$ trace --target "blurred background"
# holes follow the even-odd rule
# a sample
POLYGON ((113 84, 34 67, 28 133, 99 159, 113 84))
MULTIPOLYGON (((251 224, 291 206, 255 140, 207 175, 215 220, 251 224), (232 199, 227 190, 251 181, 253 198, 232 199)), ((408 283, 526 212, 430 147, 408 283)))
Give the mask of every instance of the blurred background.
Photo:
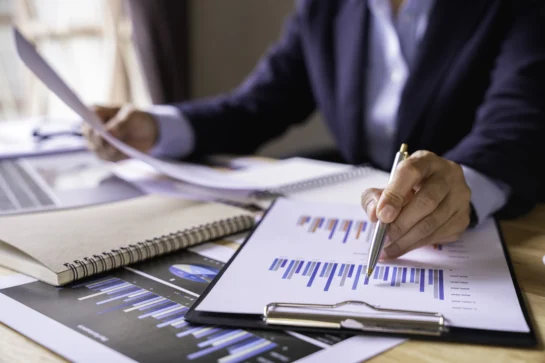
MULTIPOLYGON (((131 103, 144 108, 149 105, 183 101, 226 92, 240 83, 271 44, 281 35, 283 22, 294 7, 294 0, 239 0, 235 1, 213 0, 0 0, 0 120, 15 120, 44 115, 53 120, 73 120, 77 117, 28 73, 16 55, 12 40, 11 26, 16 25, 38 48, 43 55, 87 104, 112 104, 131 103)), ((304 126, 292 129, 288 134, 262 148, 259 154, 279 157, 319 149, 333 145, 331 138, 320 120, 320 115, 315 114, 304 126)))

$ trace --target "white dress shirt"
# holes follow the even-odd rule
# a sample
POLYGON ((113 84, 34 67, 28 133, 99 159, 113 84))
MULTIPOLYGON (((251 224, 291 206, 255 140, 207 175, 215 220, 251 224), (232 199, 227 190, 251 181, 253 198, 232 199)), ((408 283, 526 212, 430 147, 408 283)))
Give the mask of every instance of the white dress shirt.
MULTIPOLYGON (((406 0, 399 10, 397 15, 393 13, 390 0, 368 0, 370 12, 368 68, 366 88, 364 123, 367 153, 380 164, 387 165, 392 151, 385 149, 395 137, 397 115, 403 90, 413 65, 414 57, 428 24, 429 15, 433 7, 434 0, 406 0)), ((159 122, 159 139, 151 154, 155 156, 174 158, 181 158, 190 154, 194 147, 195 137, 190 124, 176 107, 163 105, 165 106, 153 106, 149 111, 159 122)), ((471 201, 475 209, 479 223, 505 205, 510 189, 505 185, 489 178, 473 169, 462 165, 466 181, 472 192, 471 201)))

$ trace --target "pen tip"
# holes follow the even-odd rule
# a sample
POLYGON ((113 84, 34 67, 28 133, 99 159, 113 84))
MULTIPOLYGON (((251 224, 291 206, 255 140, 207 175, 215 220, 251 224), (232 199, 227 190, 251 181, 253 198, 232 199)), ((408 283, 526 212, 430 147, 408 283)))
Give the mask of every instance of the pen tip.
POLYGON ((366 276, 368 279, 371 275, 373 271, 373 269, 368 269, 366 272, 366 276))
POLYGON ((408 145, 404 143, 401 145, 400 152, 403 153, 408 151, 408 145))

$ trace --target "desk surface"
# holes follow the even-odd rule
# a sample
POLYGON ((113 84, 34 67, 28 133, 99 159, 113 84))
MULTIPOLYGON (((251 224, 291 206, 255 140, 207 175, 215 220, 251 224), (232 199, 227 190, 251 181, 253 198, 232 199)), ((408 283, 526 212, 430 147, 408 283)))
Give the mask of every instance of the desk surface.
MULTIPOLYGON (((545 203, 535 208, 533 212, 516 220, 500 222, 510 252, 517 278, 525 295, 535 322, 535 326, 538 339, 542 342, 542 332, 545 332, 545 266, 542 259, 545 254, 545 203)), ((507 361, 530 362, 545 362, 545 349, 542 343, 537 349, 529 350, 444 343, 435 343, 410 341, 376 357, 368 362, 406 362, 439 361, 454 362, 477 361, 494 362, 507 361)), ((64 362, 65 360, 4 325, 0 323, 0 362, 64 362)), ((0 276, 5 276, 14 272, 0 268, 0 276)))

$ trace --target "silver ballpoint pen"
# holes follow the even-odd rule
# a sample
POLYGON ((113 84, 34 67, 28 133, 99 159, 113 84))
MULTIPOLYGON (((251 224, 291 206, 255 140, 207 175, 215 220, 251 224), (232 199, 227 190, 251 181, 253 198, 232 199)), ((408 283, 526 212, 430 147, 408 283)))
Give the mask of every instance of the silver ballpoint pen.
MULTIPOLYGON (((386 233, 388 224, 383 223, 379 221, 376 224, 375 229, 373 234, 369 251, 368 260, 366 272, 367 277, 370 277, 377 263, 384 244, 385 235, 386 233)), ((406 144, 402 144, 400 149, 398 153, 396 153, 395 159, 392 167, 389 179, 389 183, 392 181, 394 173, 398 166, 401 161, 405 160, 408 156, 408 147, 406 144)))

